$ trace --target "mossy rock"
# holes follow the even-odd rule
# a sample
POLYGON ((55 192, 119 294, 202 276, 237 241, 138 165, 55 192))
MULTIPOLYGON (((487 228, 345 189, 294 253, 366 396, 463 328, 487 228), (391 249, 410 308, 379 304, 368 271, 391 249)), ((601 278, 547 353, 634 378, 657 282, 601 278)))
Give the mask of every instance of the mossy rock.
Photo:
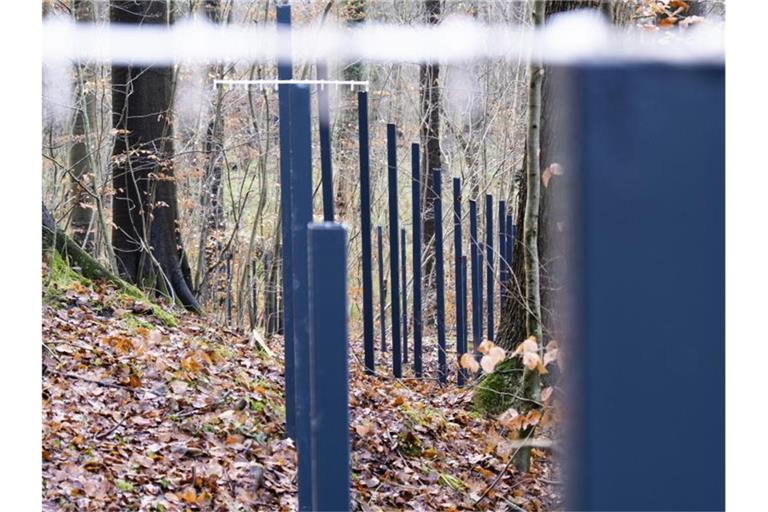
POLYGON ((518 398, 522 393, 521 384, 523 371, 518 358, 506 359, 498 364, 493 373, 487 375, 480 380, 475 388, 473 396, 473 407, 478 412, 489 415, 497 415, 512 407, 519 410, 526 408, 527 404, 518 398))

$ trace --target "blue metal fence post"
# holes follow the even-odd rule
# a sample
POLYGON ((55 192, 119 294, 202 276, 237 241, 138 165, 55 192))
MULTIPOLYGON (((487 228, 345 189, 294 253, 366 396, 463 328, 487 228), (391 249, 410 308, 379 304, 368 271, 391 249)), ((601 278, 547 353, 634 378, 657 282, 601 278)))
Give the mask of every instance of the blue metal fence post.
POLYGON ((568 67, 554 82, 568 82, 569 114, 557 133, 576 148, 567 164, 568 191, 573 208, 574 249, 568 260, 574 321, 569 334, 568 375, 572 380, 569 390, 571 445, 567 510, 726 510, 725 381, 725 246, 726 240, 725 169, 725 63, 611 62, 568 67), (648 433, 644 410, 663 420, 663 443, 648 433), (667 133, 675 133, 675 144, 662 143, 667 133), (670 400, 670 388, 680 398, 670 400))
POLYGON ((510 275, 507 277, 511 278, 511 266, 513 262, 514 258, 514 248, 516 232, 516 227, 513 222, 512 215, 508 214, 506 222, 507 228, 507 239, 508 249, 507 249, 510 268, 510 275))
MULTIPOLYGON (((461 301, 463 310, 462 315, 463 321, 462 344, 466 353, 468 350, 468 302, 469 304, 468 295, 467 258, 466 255, 462 255, 461 260, 461 301)), ((464 377, 467 378, 467 372, 464 370, 464 377)))
POLYGON ((508 265, 508 261, 506 237, 507 230, 506 225, 506 201, 499 199, 498 206, 498 219, 499 223, 498 232, 498 243, 500 259, 499 264, 499 310, 501 316, 505 310, 505 289, 509 270, 508 265))
MULTIPOLYGON (((454 265, 456 324, 456 344, 457 360, 467 351, 465 343, 464 334, 465 329, 464 324, 465 320, 463 314, 465 309, 462 300, 463 293, 462 286, 462 230, 461 191, 461 179, 455 176, 452 181, 453 185, 453 214, 454 236, 454 265)), ((461 386, 465 380, 465 371, 459 366, 457 377, 457 384, 461 386)))
POLYGON ((493 197, 490 193, 486 195, 485 208, 486 220, 485 224, 486 244, 486 277, 487 283, 486 287, 487 305, 487 337, 490 341, 494 339, 494 296, 495 292, 494 287, 494 248, 493 209, 493 197))
POLYGON ((475 200, 469 200, 470 224, 470 263, 471 267, 470 272, 472 303, 472 326, 473 346, 476 357, 479 355, 478 348, 481 341, 481 311, 479 283, 481 275, 479 265, 478 231, 477 220, 477 205, 475 200))
POLYGON ((433 169, 434 198, 433 207, 433 213, 435 225, 435 262, 436 284, 436 313, 438 345, 438 375, 440 383, 445 383, 447 374, 446 359, 445 318, 444 293, 444 264, 443 241, 442 210, 442 196, 441 191, 442 177, 442 173, 440 169, 433 169))
POLYGON ((385 313, 386 295, 386 291, 384 271, 383 235, 381 226, 376 226, 377 236, 378 262, 379 292, 379 301, 380 331, 380 350, 385 353, 386 350, 386 317, 385 313))
POLYGON ((367 374, 371 375, 375 373, 373 295, 372 270, 371 214, 370 197, 370 169, 368 119, 368 92, 360 91, 357 96, 358 106, 359 149, 360 183, 361 225, 363 310, 364 352, 364 362, 367 374))
POLYGON ((292 278, 293 289, 295 389, 296 397, 296 443, 298 454, 298 472, 299 506, 300 510, 311 510, 311 452, 310 419, 310 362, 307 227, 312 219, 312 173, 310 95, 308 86, 296 85, 291 90, 290 99, 291 123, 290 127, 291 143, 291 201, 293 273, 292 278))
POLYGON ((421 264, 422 254, 421 243, 422 245, 421 234, 422 218, 420 164, 420 148, 418 143, 412 143, 411 148, 412 186, 412 237, 413 241, 412 252, 413 284, 413 323, 414 373, 417 379, 422 376, 422 270, 421 264))
POLYGON ((477 276, 478 298, 478 312, 479 310, 478 320, 480 332, 480 339, 482 340, 485 317, 484 298, 484 254, 483 248, 484 246, 480 232, 480 224, 482 221, 482 213, 478 211, 478 230, 477 249, 478 253, 477 260, 477 276))
POLYGON ((396 134, 396 126, 391 123, 387 125, 387 156, 388 178, 389 210, 389 229, 391 293, 392 343, 392 351, 393 373, 396 378, 402 377, 401 364, 402 359, 401 348, 400 305, 400 289, 398 276, 399 272, 398 190, 397 183, 396 134))
POLYGON ((311 399, 312 461, 312 511, 350 511, 350 450, 348 396, 348 360, 347 355, 348 337, 347 318, 346 229, 338 224, 327 222, 320 224, 310 224, 308 231, 310 311, 310 334, 312 391, 311 399))
MULTIPOLYGON (((331 223, 334 219, 334 206, 332 162, 331 145, 330 122, 329 101, 327 88, 323 84, 319 84, 317 90, 317 97, 319 128, 322 192, 322 197, 324 220, 331 223)), ((326 63, 319 61, 316 65, 317 80, 327 80, 328 76, 326 63)))
POLYGON ((407 281, 406 248, 406 233, 404 228, 401 228, 400 232, 401 238, 401 258, 401 270, 402 306, 402 363, 408 363, 408 326, 407 303, 407 281))
MULTIPOLYGON (((282 255, 282 302, 284 346, 284 366, 285 424, 287 437, 295 438, 295 389, 293 324, 292 269, 291 193, 290 188, 291 177, 290 120, 290 85, 281 84, 278 90, 280 154, 280 196, 282 255)), ((277 25, 283 28, 291 28, 291 5, 278 5, 276 9, 277 25)), ((278 78, 282 80, 292 79, 292 60, 282 60, 278 61, 278 78)), ((285 38, 281 43, 290 49, 290 38, 285 38)))

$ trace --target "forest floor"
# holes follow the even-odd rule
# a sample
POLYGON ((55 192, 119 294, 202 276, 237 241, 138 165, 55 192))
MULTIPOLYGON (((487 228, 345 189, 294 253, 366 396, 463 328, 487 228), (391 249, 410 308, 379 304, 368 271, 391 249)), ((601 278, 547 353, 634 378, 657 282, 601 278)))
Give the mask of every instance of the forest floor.
MULTIPOLYGON (((171 315, 103 284, 91 283, 71 274, 52 278, 48 263, 43 266, 42 356, 43 428, 43 510, 154 511, 189 510, 294 510, 296 506, 296 449, 284 436, 282 341, 277 337, 266 342, 269 352, 242 335, 195 315, 176 311, 171 315)), ((353 504, 356 510, 549 510, 562 508, 562 489, 559 473, 548 452, 533 449, 531 472, 522 475, 509 463, 514 451, 509 433, 497 420, 472 412, 470 391, 451 385, 440 386, 433 380, 395 379, 366 376, 357 355, 363 352, 358 340, 350 349, 350 423, 353 504)), ((389 353, 377 353, 382 370, 386 372, 389 353)))

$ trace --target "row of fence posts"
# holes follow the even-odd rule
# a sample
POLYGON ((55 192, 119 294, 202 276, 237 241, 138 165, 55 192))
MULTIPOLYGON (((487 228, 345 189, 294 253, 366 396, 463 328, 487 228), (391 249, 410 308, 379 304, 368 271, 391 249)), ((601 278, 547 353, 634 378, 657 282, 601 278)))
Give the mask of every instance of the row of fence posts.
MULTIPOLYGON (((724 204, 723 199, 724 69, 721 64, 686 67, 606 64, 565 70, 580 95, 564 138, 581 149, 573 163, 575 182, 568 192, 578 230, 575 263, 572 381, 575 392, 569 487, 570 510, 673 509, 723 510, 723 410, 724 204), (658 464, 658 440, 648 434, 642 414, 650 409, 659 417, 674 418, 669 442, 664 445, 666 464, 658 464), (663 375, 686 376, 673 382, 684 401, 666 400, 670 379, 648 379, 648 368, 661 367, 663 375), (658 132, 681 133, 680 146, 655 144, 658 132), (714 447, 708 464, 701 465, 700 450, 710 442, 714 447), (658 283, 675 283, 676 294, 658 294, 658 283), (698 147, 700 152, 680 152, 677 147, 698 147), (659 260, 658 247, 665 248, 665 261, 659 260), (628 127, 643 127, 627 138, 628 127), (608 94, 623 101, 605 103, 608 94)), ((325 222, 312 224, 312 172, 310 94, 306 85, 280 84, 279 89, 286 414, 286 431, 298 448, 299 510, 350 510, 346 229, 333 221, 330 145, 326 96, 318 94, 325 222)), ((469 310, 475 355, 482 337, 483 315, 488 339, 494 337, 495 290, 500 288, 499 309, 511 298, 503 291, 510 278, 516 227, 504 201, 499 201, 495 233, 492 196, 484 197, 485 239, 481 241, 477 200, 469 200, 469 260, 464 253, 461 180, 453 178, 453 229, 457 354, 468 350, 469 310), (493 279, 498 258, 499 282, 493 279)), ((435 184, 429 191, 435 222, 435 271, 438 377, 446 382, 445 287, 443 244, 442 171, 419 168, 419 144, 412 144, 412 325, 414 374, 422 376, 422 285, 421 176, 431 171, 435 184)), ((396 125, 387 125, 390 293, 393 374, 399 378, 408 359, 406 248, 407 234, 398 226, 396 125)), ((375 374, 370 175, 367 93, 358 93, 359 116, 365 372, 375 374)), ((383 228, 376 226, 381 350, 386 351, 386 293, 383 228)), ((290 6, 277 6, 277 23, 290 26, 290 6)), ((291 61, 279 61, 278 77, 291 79, 291 61)), ((456 379, 462 384, 468 377, 460 368, 456 379)))
MULTIPOLYGON (((312 141, 310 91, 304 84, 279 84, 280 161, 285 362, 286 433, 294 440, 298 451, 299 509, 304 510, 343 510, 349 508, 349 472, 347 330, 346 228, 334 222, 333 187, 328 95, 327 88, 317 88, 323 209, 323 223, 312 222, 312 141)), ((448 376, 445 307, 445 272, 442 188, 442 169, 420 169, 420 144, 411 144, 412 244, 412 314, 408 315, 407 232, 399 223, 396 125, 386 125, 388 202, 388 254, 385 254, 383 226, 376 226, 379 297, 380 351, 387 351, 386 298, 389 291, 392 372, 397 379, 403 376, 403 365, 412 362, 415 377, 423 377, 422 230, 422 173, 432 172, 433 186, 429 191, 434 221, 435 312, 439 382, 446 383, 448 376), (388 256, 390 278, 388 291, 384 260, 388 256)), ((485 244, 478 237, 477 202, 469 200, 470 278, 463 249, 461 179, 453 178, 454 269, 456 304, 456 353, 467 352, 468 286, 471 282, 472 331, 475 354, 482 337, 483 314, 487 314, 488 339, 494 338, 494 292, 498 287, 503 302, 513 239, 512 224, 503 201, 499 203, 500 232, 493 232, 493 196, 485 196, 485 244), (494 241, 498 233, 500 250, 499 267, 500 286, 495 286, 494 241), (486 310, 483 306, 483 264, 486 269, 486 310)), ((367 374, 375 374, 374 304, 368 109, 367 91, 358 92, 358 116, 362 263, 364 362, 367 374)), ((277 5, 277 23, 290 27, 290 5, 277 5)), ((291 61, 281 60, 278 65, 278 79, 292 79, 291 61)), ((322 64, 317 67, 318 80, 327 79, 327 69, 322 64)), ((467 374, 459 368, 456 381, 461 385, 467 380, 467 374)), ((290 46, 289 38, 280 42, 290 46)))
MULTIPOLYGON (((409 331, 413 338, 413 373, 418 379, 423 375, 422 359, 423 313, 422 244, 421 229, 423 212, 421 199, 422 177, 420 166, 420 147, 418 143, 411 144, 412 234, 412 308, 409 323, 407 279, 407 232, 399 225, 398 202, 396 124, 387 124, 387 163, 389 252, 385 254, 383 226, 376 226, 377 242, 380 351, 388 351, 386 307, 390 308, 392 371, 395 377, 403 377, 403 364, 409 362, 409 331), (387 281, 384 261, 389 256, 389 301, 387 301, 387 281)), ((480 238, 477 201, 469 200, 469 238, 471 269, 472 334, 475 353, 483 337, 483 323, 487 328, 486 339, 494 340, 496 294, 498 289, 500 311, 504 307, 512 274, 511 265, 514 240, 514 224, 503 200, 498 202, 498 230, 494 230, 494 197, 490 194, 485 195, 485 242, 480 238), (498 277, 496 273, 495 242, 498 237, 498 277)), ((435 319, 439 382, 447 382, 445 299, 444 236, 442 201, 442 170, 432 169, 433 187, 426 191, 432 198, 434 225, 435 319)), ((461 179, 456 176, 453 180, 453 222, 456 352, 459 356, 467 351, 466 323, 468 319, 465 296, 467 292, 463 279, 463 221, 461 179)), ((363 306, 364 322, 371 322, 364 329, 365 368, 369 374, 375 374, 373 307, 365 298, 363 306)), ((361 185, 362 227, 370 224, 369 178, 361 160, 361 185)), ((371 268, 370 229, 363 229, 363 268, 371 268)), ((364 272, 363 279, 364 298, 373 293, 372 276, 364 272)), ((457 384, 465 384, 466 373, 457 371, 457 384)))
MULTIPOLYGON (((294 440, 298 453, 298 498, 300 510, 348 510, 350 506, 350 478, 348 418, 347 309, 347 228, 334 222, 327 91, 318 90, 324 213, 323 223, 312 222, 312 175, 310 90, 307 86, 295 84, 279 84, 279 104, 280 164, 284 333, 286 434, 294 440)), ((291 7, 280 3, 277 7, 277 24, 284 27, 291 27, 291 7)), ((283 81, 292 79, 292 61, 283 59, 278 62, 278 78, 283 81)), ((279 43, 290 50, 290 37, 284 37, 279 43)), ((370 236, 363 240, 368 245, 363 249, 370 253, 370 236)), ((364 274, 371 275, 370 265, 364 265, 364 274)), ((326 69, 319 67, 318 74, 323 77, 326 69)), ((373 301, 366 297, 367 311, 373 301)))

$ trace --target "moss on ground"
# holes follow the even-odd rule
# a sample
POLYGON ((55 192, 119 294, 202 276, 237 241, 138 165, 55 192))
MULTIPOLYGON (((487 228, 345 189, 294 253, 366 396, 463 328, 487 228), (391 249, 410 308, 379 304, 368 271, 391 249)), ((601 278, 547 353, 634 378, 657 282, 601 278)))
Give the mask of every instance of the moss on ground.
POLYGON ((521 394, 521 385, 522 369, 518 358, 506 359, 497 365, 495 371, 482 378, 475 388, 473 396, 473 406, 477 412, 489 415, 497 415, 512 407, 518 410, 527 409, 528 404, 518 398, 521 394))
POLYGON ((47 251, 46 256, 48 263, 48 272, 44 280, 47 292, 54 296, 60 295, 60 292, 70 289, 77 283, 83 286, 91 286, 92 282, 71 268, 61 255, 56 251, 47 251))
MULTIPOLYGON (((93 281, 84 276, 70 265, 63 255, 58 250, 45 250, 44 256, 48 262, 48 272, 44 277, 44 299, 48 304, 64 300, 64 292, 74 289, 78 286, 87 287, 93 289, 93 281)), ((123 281, 117 283, 111 283, 119 288, 123 295, 132 299, 142 301, 149 305, 153 315, 165 325, 171 327, 178 327, 178 320, 172 312, 153 302, 138 288, 123 281)), ((129 322, 133 321, 138 326, 147 327, 148 323, 133 315, 134 319, 128 319, 129 322)))

